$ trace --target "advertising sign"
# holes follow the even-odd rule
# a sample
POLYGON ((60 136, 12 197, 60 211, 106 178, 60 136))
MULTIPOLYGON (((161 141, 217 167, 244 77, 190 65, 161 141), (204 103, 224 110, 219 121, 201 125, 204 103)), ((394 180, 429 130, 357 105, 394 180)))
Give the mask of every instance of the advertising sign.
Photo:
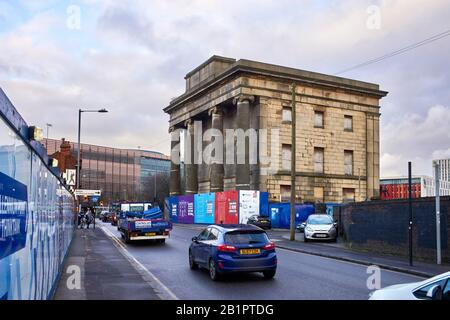
POLYGON ((248 218, 253 215, 260 215, 260 199, 258 191, 239 191, 239 224, 247 224, 248 218))
POLYGON ((25 247, 26 241, 26 224, 28 200, 27 195, 27 187, 18 181, 0 172, 0 259, 10 255, 15 252, 25 247))

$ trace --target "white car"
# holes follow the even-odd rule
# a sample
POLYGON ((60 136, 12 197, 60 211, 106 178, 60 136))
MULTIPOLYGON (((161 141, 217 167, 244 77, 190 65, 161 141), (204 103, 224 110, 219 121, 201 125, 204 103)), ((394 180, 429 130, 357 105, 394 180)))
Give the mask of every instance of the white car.
POLYGON ((450 301, 450 272, 448 272, 420 282, 419 282, 389 286, 383 289, 377 290, 370 294, 370 300, 445 300, 450 301))

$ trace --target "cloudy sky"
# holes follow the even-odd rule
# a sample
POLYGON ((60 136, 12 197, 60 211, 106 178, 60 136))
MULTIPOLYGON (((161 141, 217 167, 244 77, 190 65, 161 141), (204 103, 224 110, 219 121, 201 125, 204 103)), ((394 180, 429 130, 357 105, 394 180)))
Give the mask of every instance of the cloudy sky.
MULTIPOLYGON (((49 137, 76 139, 78 108, 109 108, 109 114, 84 114, 82 140, 89 143, 130 148, 140 147, 169 153, 167 116, 161 111, 171 99, 184 91, 184 75, 213 54, 255 60, 331 74, 422 40, 450 29, 450 2, 446 0, 391 0, 381 1, 341 0, 152 0, 130 1, 88 0, 71 1, 0 0, 0 85, 27 121, 44 128, 46 123, 53 123, 49 137)), ((391 94, 381 102, 381 176, 406 175, 408 159, 413 161, 414 174, 431 174, 431 159, 450 156, 450 36, 399 56, 342 74, 346 77, 377 83, 391 94)))

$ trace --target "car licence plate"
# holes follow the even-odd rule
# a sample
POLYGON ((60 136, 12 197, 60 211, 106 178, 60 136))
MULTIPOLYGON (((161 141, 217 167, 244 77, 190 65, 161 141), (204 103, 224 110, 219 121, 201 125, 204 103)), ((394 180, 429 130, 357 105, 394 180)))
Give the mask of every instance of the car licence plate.
POLYGON ((241 249, 240 252, 240 254, 245 255, 260 254, 260 249, 241 249))
POLYGON ((145 236, 154 236, 157 234, 153 232, 154 233, 145 233, 145 236))
POLYGON ((316 234, 316 237, 323 238, 327 237, 327 235, 325 234, 316 234))

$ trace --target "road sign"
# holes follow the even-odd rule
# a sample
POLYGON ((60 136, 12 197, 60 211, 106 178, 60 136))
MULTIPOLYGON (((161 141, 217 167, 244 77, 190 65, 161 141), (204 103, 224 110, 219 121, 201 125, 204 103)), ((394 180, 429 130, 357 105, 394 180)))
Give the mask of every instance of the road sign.
POLYGON ((76 184, 76 170, 74 169, 67 169, 63 176, 66 180, 66 184, 69 186, 75 186, 76 184))
POLYGON ((82 189, 78 189, 74 191, 76 197, 77 196, 101 196, 101 190, 92 190, 82 189))

